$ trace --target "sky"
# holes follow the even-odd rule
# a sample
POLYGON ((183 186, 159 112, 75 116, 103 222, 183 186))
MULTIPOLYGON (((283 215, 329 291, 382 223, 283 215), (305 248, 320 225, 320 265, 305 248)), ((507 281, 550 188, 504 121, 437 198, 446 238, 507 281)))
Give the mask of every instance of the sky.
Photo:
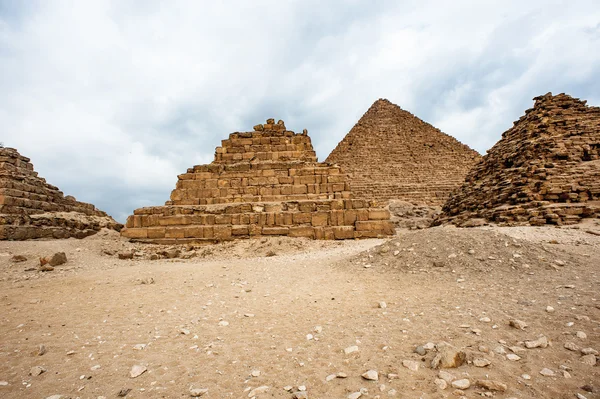
POLYGON ((386 98, 483 154, 533 104, 532 97, 550 92, 565 92, 600 107, 600 4, 599 0, 544 1, 480 0, 359 0, 258 0, 190 1, 128 0, 0 0, 0 142, 31 158, 37 172, 68 195, 93 204, 122 222, 138 207, 165 204, 179 175, 194 165, 212 162, 215 147, 233 131, 247 131, 271 117, 285 120, 287 128, 298 132, 307 127, 319 159, 323 160, 377 98, 386 98))

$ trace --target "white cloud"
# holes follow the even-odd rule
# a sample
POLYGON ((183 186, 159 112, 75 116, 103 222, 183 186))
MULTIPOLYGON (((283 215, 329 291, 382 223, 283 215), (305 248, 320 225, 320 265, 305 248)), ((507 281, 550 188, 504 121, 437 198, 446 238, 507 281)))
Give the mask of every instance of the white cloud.
POLYGON ((482 152, 491 146, 532 103, 530 98, 548 91, 565 91, 600 106, 599 87, 600 49, 600 5, 595 1, 572 1, 567 8, 562 1, 351 1, 238 1, 220 2, 91 0, 83 2, 64 1, 0 4, 0 140, 31 158, 40 174, 65 191, 121 217, 139 205, 160 204, 167 200, 178 174, 193 165, 211 161, 215 146, 232 131, 245 130, 268 117, 282 118, 291 129, 308 128, 321 160, 377 98, 385 97, 482 152))

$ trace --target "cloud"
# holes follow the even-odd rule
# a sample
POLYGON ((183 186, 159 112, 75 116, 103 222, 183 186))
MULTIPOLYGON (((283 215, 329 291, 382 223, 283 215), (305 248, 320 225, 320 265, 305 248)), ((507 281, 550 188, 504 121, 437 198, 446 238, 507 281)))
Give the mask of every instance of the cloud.
POLYGON ((376 99, 385 97, 483 153, 532 104, 531 97, 551 91, 568 93, 600 106, 600 53, 591 50, 600 47, 600 5, 595 1, 573 1, 567 8, 562 1, 376 1, 253 1, 204 2, 182 1, 105 1, 0 2, 0 141, 30 157, 39 173, 67 193, 93 204, 122 220, 136 207, 164 203, 174 187, 177 175, 193 165, 211 162, 215 147, 231 132, 245 130, 269 117, 285 120, 288 127, 297 131, 307 127, 321 161, 376 99))

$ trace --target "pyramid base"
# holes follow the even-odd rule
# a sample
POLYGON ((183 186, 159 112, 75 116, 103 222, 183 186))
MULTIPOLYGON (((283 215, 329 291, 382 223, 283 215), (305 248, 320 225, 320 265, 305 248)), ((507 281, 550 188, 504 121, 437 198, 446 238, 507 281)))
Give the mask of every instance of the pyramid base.
POLYGON ((225 241, 262 236, 274 236, 305 237, 313 239, 352 239, 385 237, 396 234, 388 210, 377 208, 375 202, 362 200, 310 200, 308 201, 293 201, 211 205, 169 206, 141 208, 128 218, 126 226, 121 232, 121 236, 141 242, 164 244, 225 241))

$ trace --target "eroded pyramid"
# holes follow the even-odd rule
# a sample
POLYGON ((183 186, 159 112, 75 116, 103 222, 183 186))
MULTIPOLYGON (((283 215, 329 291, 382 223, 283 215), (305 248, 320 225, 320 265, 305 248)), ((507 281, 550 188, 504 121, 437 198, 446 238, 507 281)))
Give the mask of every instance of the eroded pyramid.
POLYGON ((450 136, 385 99, 380 99, 375 102, 331 153, 325 162, 340 165, 350 176, 352 192, 358 197, 383 201, 397 199, 431 205, 441 205, 455 188, 459 187, 468 171, 480 158, 479 154, 450 136))
POLYGON ((600 217, 600 108, 586 106, 586 102, 563 94, 554 96, 549 93, 535 98, 535 106, 527 111, 508 131, 504 132, 500 141, 494 145, 477 165, 468 174, 463 185, 446 203, 438 223, 449 221, 459 224, 470 225, 474 219, 480 218, 503 224, 570 224, 579 222, 583 217, 600 217))
POLYGON ((284 123, 269 119, 266 124, 256 125, 254 131, 233 133, 216 148, 214 161, 210 164, 194 166, 179 176, 177 184, 165 206, 148 207, 135 210, 121 233, 125 237, 141 241, 157 243, 173 243, 227 240, 265 235, 275 235, 321 239, 339 239, 376 237, 394 234, 388 211, 375 207, 372 201, 353 199, 346 176, 339 167, 318 163, 310 138, 305 131, 299 134, 286 130, 284 123))
POLYGON ((49 184, 35 172, 29 158, 20 155, 16 149, 0 147, 0 240, 21 240, 43 238, 67 238, 71 237, 82 238, 93 234, 104 227, 118 230, 122 226, 105 213, 96 209, 94 205, 77 201, 71 196, 66 196, 56 187, 49 184))

